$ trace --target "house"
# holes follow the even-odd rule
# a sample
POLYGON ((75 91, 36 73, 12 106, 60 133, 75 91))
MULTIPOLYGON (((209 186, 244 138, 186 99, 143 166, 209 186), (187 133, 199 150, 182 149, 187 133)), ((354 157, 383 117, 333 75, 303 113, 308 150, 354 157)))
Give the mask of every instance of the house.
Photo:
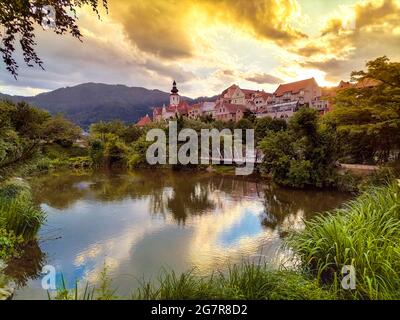
POLYGON ((214 117, 216 102, 203 102, 201 108, 203 116, 209 116, 214 117))
POLYGON ((217 102, 226 102, 232 104, 246 106, 249 102, 253 100, 255 96, 259 91, 255 90, 245 89, 241 89, 238 85, 234 84, 222 92, 217 102))
POLYGON ((296 101, 292 101, 279 104, 275 104, 266 106, 263 110, 263 112, 260 112, 256 113, 256 117, 259 118, 270 117, 276 119, 282 119, 287 121, 293 116, 295 112, 299 110, 299 101, 294 100, 296 101))
POLYGON ((188 112, 188 118, 192 119, 196 119, 200 117, 202 115, 201 104, 199 103, 195 104, 194 104, 190 106, 189 105, 188 112))
POLYGON ((188 117, 191 119, 197 119, 202 116, 209 116, 213 117, 214 115, 214 110, 216 103, 214 102, 199 102, 188 107, 188 117))
POLYGON ((226 122, 231 121, 237 122, 238 121, 242 119, 245 113, 248 109, 245 106, 226 102, 221 102, 221 101, 216 104, 214 114, 214 118, 217 120, 226 122))
MULTIPOLYGON (((377 80, 369 78, 366 78, 361 80, 356 83, 347 82, 342 80, 336 87, 326 88, 322 88, 322 93, 321 100, 326 105, 326 110, 324 113, 331 111, 333 107, 333 100, 336 96, 339 91, 349 89, 371 89, 381 84, 381 82, 377 80)), ((318 101, 317 106, 318 108, 318 101)))
POLYGON ((156 107, 157 108, 153 108, 153 121, 156 122, 161 122, 162 120, 162 108, 156 107))
POLYGON ((281 84, 273 94, 273 104, 280 104, 289 102, 298 101, 300 105, 308 105, 309 107, 313 107, 318 98, 321 97, 321 89, 314 78, 303 80, 295 82, 285 84, 281 84))
POLYGON ((254 113, 258 113, 262 111, 265 111, 268 104, 272 104, 272 99, 273 95, 264 91, 259 91, 254 94, 253 99, 249 104, 249 109, 254 113))
POLYGON ((137 123, 136 125, 140 127, 143 127, 151 123, 152 123, 152 121, 148 114, 146 116, 141 118, 137 123))

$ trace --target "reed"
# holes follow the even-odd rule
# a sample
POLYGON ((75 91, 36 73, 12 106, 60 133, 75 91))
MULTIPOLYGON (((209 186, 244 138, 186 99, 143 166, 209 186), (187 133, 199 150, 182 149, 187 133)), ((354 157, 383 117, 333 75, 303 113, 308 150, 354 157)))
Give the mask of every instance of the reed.
POLYGON ((286 270, 279 271, 270 269, 267 264, 244 263, 243 264, 231 265, 226 272, 217 272, 208 277, 200 277, 193 274, 193 271, 186 272, 178 275, 173 271, 162 270, 156 281, 142 281, 138 289, 133 292, 132 298, 142 300, 180 300, 217 299, 251 300, 315 300, 334 299, 335 295, 331 292, 319 286, 317 281, 308 277, 304 274, 286 270))
POLYGON ((13 180, 4 184, 0 188, 0 228, 13 232, 17 237, 21 236, 25 242, 32 240, 36 237, 38 231, 45 219, 43 211, 36 207, 33 203, 29 186, 24 182, 20 180, 13 180))
POLYGON ((336 210, 327 215, 320 216, 306 223, 306 227, 304 231, 296 233, 289 237, 287 243, 296 253, 301 262, 301 266, 310 270, 321 283, 329 285, 336 289, 338 297, 361 299, 395 299, 400 297, 400 182, 396 181, 381 187, 373 187, 342 208, 336 210), (342 289, 340 283, 342 266, 353 265, 356 271, 356 289, 352 291, 342 289))

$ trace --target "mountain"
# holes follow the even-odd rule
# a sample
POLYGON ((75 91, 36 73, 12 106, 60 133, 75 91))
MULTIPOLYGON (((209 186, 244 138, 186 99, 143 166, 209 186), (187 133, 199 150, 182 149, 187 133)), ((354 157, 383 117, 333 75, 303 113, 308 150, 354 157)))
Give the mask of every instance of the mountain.
MULTIPOLYGON (((128 123, 134 123, 141 117, 147 114, 151 115, 153 107, 169 103, 169 93, 158 90, 150 90, 140 87, 130 87, 122 85, 110 85, 98 83, 86 83, 75 86, 57 89, 53 91, 39 94, 35 96, 28 97, 4 95, 0 93, 0 99, 7 99, 16 102, 25 101, 30 104, 47 110, 52 114, 60 113, 82 127, 87 129, 90 124, 103 120, 108 121, 118 119, 128 123)), ((210 98, 203 97, 194 100, 187 97, 181 97, 190 103, 194 103, 198 101, 209 101, 210 98)))

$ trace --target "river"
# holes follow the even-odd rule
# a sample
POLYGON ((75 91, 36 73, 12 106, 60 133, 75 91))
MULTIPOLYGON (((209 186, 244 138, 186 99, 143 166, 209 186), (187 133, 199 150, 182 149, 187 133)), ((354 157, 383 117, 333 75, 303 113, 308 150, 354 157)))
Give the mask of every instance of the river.
POLYGON ((190 270, 200 275, 210 274, 214 270, 223 270, 227 265, 254 259, 267 261, 275 267, 289 259, 287 253, 281 249, 282 240, 290 229, 301 229, 305 220, 320 212, 338 207, 350 198, 348 194, 326 191, 298 191, 280 188, 258 178, 227 176, 201 172, 177 172, 166 170, 144 170, 132 172, 57 172, 29 179, 36 203, 47 213, 46 222, 40 230, 38 242, 30 246, 20 258, 12 261, 5 272, 14 278, 18 286, 14 299, 47 299, 47 292, 41 288, 41 270, 44 265, 51 265, 56 268, 58 281, 63 275, 68 287, 75 287, 75 282, 96 284, 105 265, 119 295, 128 295, 138 284, 138 280, 157 277, 162 268, 178 272, 190 270))

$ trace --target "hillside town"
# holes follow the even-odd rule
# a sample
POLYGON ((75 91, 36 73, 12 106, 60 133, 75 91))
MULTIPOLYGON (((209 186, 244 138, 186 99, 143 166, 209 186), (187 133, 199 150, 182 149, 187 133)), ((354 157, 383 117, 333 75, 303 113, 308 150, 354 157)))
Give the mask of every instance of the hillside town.
POLYGON ((328 112, 332 109, 332 99, 339 90, 346 89, 353 87, 375 87, 378 83, 374 80, 368 80, 354 84, 349 82, 341 81, 337 87, 329 88, 324 88, 320 87, 314 78, 283 84, 280 84, 274 93, 268 93, 263 90, 254 90, 241 88, 237 85, 233 84, 222 92, 215 101, 205 101, 189 105, 179 94, 176 81, 173 82, 173 86, 171 90, 169 105, 165 105, 153 108, 153 114, 151 118, 148 114, 139 120, 137 126, 144 126, 154 122, 159 122, 180 116, 192 119, 198 119, 202 117, 210 117, 215 120, 236 122, 243 118, 246 113, 254 115, 257 119, 266 117, 277 118, 286 120, 290 119, 299 108, 305 106, 315 109, 322 115, 328 112))

